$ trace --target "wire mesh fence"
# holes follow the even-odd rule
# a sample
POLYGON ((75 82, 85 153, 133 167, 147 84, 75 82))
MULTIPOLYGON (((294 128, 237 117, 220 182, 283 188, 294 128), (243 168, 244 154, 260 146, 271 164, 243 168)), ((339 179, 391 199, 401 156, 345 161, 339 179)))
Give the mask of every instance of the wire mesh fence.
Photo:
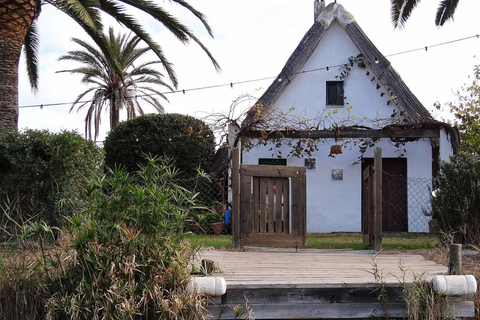
POLYGON ((385 172, 383 173, 383 189, 382 226, 384 231, 401 232, 429 232, 429 228, 428 223, 431 218, 428 214, 431 210, 431 203, 430 199, 432 184, 432 180, 427 178, 406 177, 399 175, 391 175, 385 172))
POLYGON ((184 188, 196 194, 197 194, 195 201, 198 206, 203 206, 210 207, 219 204, 226 203, 226 199, 227 191, 224 185, 223 180, 214 179, 207 176, 195 176, 197 177, 187 178, 175 179, 175 183, 184 188))
POLYGON ((227 200, 227 190, 223 179, 216 179, 205 176, 197 176, 192 178, 174 179, 176 184, 196 194, 195 201, 195 206, 189 212, 189 216, 187 220, 186 230, 199 234, 220 233, 229 231, 225 227, 226 220, 225 217, 225 212, 227 200))

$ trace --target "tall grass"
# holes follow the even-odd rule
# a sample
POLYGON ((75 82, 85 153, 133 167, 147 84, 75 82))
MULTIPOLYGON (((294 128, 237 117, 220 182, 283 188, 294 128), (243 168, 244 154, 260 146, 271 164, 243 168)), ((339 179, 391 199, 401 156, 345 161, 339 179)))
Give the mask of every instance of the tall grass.
POLYGON ((1 319, 168 319, 200 319, 205 317, 205 297, 195 292, 188 291, 187 286, 190 280, 188 264, 194 249, 184 238, 184 224, 190 208, 194 205, 195 195, 171 182, 178 172, 166 163, 150 158, 148 164, 132 174, 116 168, 91 180, 86 190, 90 199, 89 204, 82 212, 69 216, 62 238, 53 244, 46 243, 49 230, 47 224, 40 228, 26 228, 40 244, 25 259, 19 256, 25 252, 22 247, 12 255, 4 255, 1 265, 0 296, 1 319))

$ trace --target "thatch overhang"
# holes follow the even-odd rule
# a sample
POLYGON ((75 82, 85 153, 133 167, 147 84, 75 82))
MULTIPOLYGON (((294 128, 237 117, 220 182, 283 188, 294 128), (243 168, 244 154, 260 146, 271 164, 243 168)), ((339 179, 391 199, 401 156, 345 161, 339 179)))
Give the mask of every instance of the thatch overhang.
POLYGON ((338 21, 347 34, 363 56, 365 62, 374 74, 391 93, 397 97, 396 102, 399 107, 406 111, 412 123, 427 122, 434 121, 428 111, 410 90, 383 54, 379 51, 362 30, 351 14, 341 5, 336 3, 331 3, 319 14, 313 25, 303 38, 277 77, 248 113, 246 118, 242 124, 244 128, 250 127, 256 110, 261 106, 268 109, 275 105, 276 101, 288 85, 300 73, 302 68, 315 50, 326 31, 334 21, 338 21))

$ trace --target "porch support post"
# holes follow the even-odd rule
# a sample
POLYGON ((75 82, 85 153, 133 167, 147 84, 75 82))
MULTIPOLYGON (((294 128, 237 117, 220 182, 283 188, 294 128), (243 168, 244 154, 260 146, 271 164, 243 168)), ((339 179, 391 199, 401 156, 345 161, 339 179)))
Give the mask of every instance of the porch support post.
POLYGON ((233 148, 232 171, 232 237, 233 247, 237 249, 240 247, 240 176, 240 145, 241 143, 239 139, 237 146, 233 148))
POLYGON ((383 171, 382 164, 382 149, 379 147, 375 147, 374 152, 374 209, 374 250, 378 252, 382 247, 382 175, 383 171))
POLYGON ((229 142, 231 153, 232 158, 231 175, 231 186, 232 216, 232 243, 234 248, 240 248, 240 175, 241 147, 241 141, 240 137, 236 138, 239 132, 239 128, 235 126, 231 125, 229 128, 229 142))

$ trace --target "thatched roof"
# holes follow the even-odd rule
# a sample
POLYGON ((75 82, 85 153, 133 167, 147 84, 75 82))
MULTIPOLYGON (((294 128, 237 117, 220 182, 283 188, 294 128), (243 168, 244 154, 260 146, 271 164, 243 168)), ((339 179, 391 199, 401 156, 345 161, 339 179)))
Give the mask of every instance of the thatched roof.
MULTIPOLYGON (((404 109, 413 122, 431 121, 432 117, 428 111, 409 89, 387 59, 375 46, 364 33, 353 17, 342 5, 335 3, 331 3, 318 15, 313 25, 300 42, 280 73, 270 86, 260 98, 257 103, 265 107, 274 106, 277 100, 293 78, 299 73, 316 48, 326 31, 335 20, 339 22, 340 26, 345 30, 347 34, 363 56, 364 61, 375 75, 377 79, 381 79, 382 84, 391 90, 392 94, 397 96, 396 102, 400 108, 404 109)), ((251 109, 252 113, 248 115, 243 125, 249 125, 255 106, 251 109)))

